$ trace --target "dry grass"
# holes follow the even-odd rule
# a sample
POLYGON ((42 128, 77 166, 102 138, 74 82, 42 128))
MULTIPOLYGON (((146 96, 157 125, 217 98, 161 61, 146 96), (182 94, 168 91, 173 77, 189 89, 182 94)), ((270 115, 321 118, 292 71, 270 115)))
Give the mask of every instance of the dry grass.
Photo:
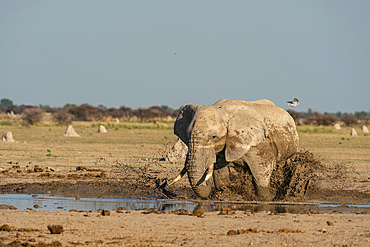
POLYGON ((318 132, 314 127, 302 126, 298 126, 300 141, 300 148, 309 150, 316 155, 320 156, 324 161, 324 163, 339 164, 345 164, 350 166, 357 172, 370 174, 370 135, 364 135, 359 127, 356 130, 359 136, 355 137, 351 137, 350 134, 351 128, 349 127, 342 128, 341 130, 333 130, 329 127, 321 127, 318 132), (306 130, 312 128, 312 132, 306 130))
POLYGON ((0 164, 12 163, 19 162, 20 166, 30 163, 44 166, 65 167, 80 165, 87 166, 99 166, 108 165, 107 162, 100 162, 108 159, 111 161, 117 160, 139 158, 146 158, 157 159, 162 158, 165 153, 168 146, 176 141, 176 137, 173 133, 173 129, 128 129, 122 128, 108 129, 108 133, 97 133, 98 127, 91 127, 91 123, 85 126, 78 122, 74 128, 81 137, 65 137, 64 134, 66 127, 54 126, 25 127, 9 126, 0 126, 0 134, 10 130, 16 143, 8 143, 0 142, 0 164))

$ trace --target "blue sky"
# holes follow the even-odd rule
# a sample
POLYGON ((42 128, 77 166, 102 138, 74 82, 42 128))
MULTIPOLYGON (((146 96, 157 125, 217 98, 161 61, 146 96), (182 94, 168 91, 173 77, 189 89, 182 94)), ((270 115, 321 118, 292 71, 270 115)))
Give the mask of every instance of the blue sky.
POLYGON ((215 0, 193 1, 113 1, 77 0, 51 1, 38 1, 0 0, 0 98, 10 98, 15 104, 46 105, 61 107, 67 103, 79 105, 85 103, 117 108, 123 105, 133 108, 166 105, 175 108, 188 104, 210 105, 222 98, 253 100, 264 98, 274 101, 276 105, 288 109, 286 101, 297 97, 302 104, 293 110, 300 111, 315 110, 321 112, 349 112, 370 111, 370 1, 313 0, 307 1, 219 1, 215 0))

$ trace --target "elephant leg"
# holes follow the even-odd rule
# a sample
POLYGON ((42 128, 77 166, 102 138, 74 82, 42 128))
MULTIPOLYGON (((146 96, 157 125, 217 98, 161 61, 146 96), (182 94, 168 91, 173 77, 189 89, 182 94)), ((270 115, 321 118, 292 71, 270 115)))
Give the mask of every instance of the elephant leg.
POLYGON ((276 161, 274 147, 270 146, 270 142, 267 138, 266 140, 262 142, 256 146, 250 148, 249 152, 241 158, 247 163, 250 169, 254 179, 256 187, 257 195, 259 200, 272 200, 269 190, 270 177, 271 177, 276 161))
POLYGON ((213 180, 214 178, 214 183, 216 190, 223 190, 228 187, 230 186, 230 171, 228 166, 226 166, 219 169, 215 170, 214 171, 214 175, 213 180))

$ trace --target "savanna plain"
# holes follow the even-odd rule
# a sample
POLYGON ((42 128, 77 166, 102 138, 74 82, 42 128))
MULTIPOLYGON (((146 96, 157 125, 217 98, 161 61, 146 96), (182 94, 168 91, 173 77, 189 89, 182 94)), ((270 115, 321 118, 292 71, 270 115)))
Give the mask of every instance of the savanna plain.
MULTIPOLYGON (((8 205, 0 205, 0 246, 218 246, 370 246, 370 217, 368 212, 348 214, 333 212, 320 213, 316 211, 292 213, 275 213, 267 211, 255 212, 221 208, 213 212, 179 210, 172 212, 147 209, 132 211, 123 208, 109 211, 51 211, 39 210, 35 207, 24 210, 17 210, 8 205)), ((204 202, 196 198, 191 189, 186 177, 171 187, 164 189, 159 185, 174 178, 183 167, 183 162, 171 163, 163 159, 177 139, 173 132, 173 122, 145 123, 102 123, 107 127, 108 133, 98 133, 99 123, 74 122, 73 127, 81 137, 64 137, 66 126, 47 125, 26 127, 22 126, 0 126, 0 134, 11 130, 15 143, 0 142, 0 194, 20 193, 36 195, 45 194, 78 198, 93 197, 126 197, 204 202)), ((301 198, 289 198, 279 203, 291 204, 335 203, 370 204, 370 135, 366 135, 357 127, 358 137, 350 137, 350 127, 345 127, 340 130, 333 130, 329 127, 297 126, 300 139, 300 149, 310 152, 321 162, 321 166, 315 171, 315 177, 305 196, 301 198)))

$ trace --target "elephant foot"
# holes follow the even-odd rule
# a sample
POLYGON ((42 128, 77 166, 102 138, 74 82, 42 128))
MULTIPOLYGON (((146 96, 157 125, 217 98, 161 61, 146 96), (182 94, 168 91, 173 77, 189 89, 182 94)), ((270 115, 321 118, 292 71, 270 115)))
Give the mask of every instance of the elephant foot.
POLYGON ((269 187, 258 186, 257 189, 257 200, 262 201, 271 201, 273 198, 270 192, 269 187))
POLYGON ((212 190, 212 185, 210 181, 208 179, 206 182, 200 185, 199 185, 192 187, 193 190, 197 195, 198 196, 203 199, 207 199, 210 195, 212 190))

